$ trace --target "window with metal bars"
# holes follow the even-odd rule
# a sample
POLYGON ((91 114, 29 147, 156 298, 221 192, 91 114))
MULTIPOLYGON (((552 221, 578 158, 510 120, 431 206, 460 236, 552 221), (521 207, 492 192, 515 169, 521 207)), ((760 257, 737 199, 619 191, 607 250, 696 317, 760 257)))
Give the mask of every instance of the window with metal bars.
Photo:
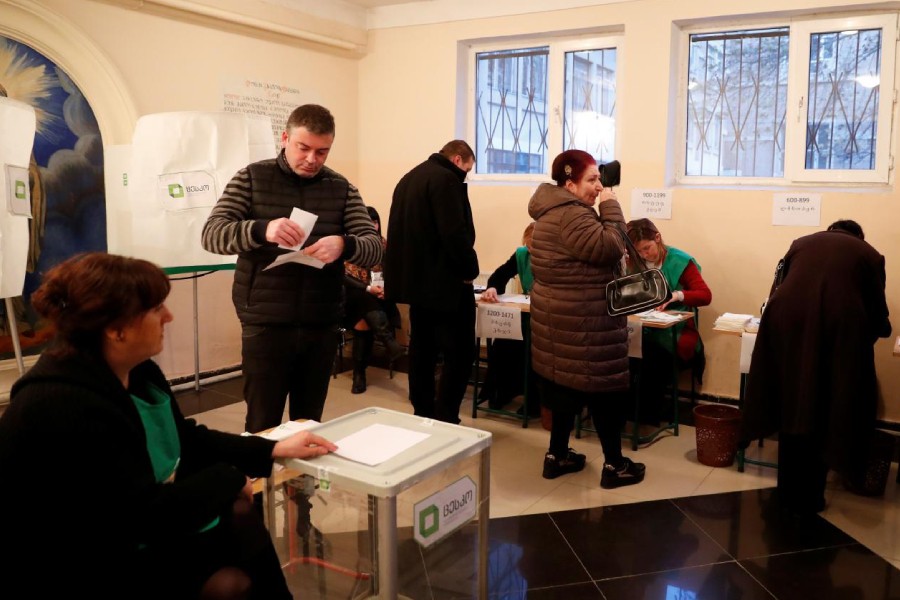
POLYGON ((820 182, 887 183, 892 166, 891 125, 894 91, 893 75, 897 33, 897 14, 887 14, 791 22, 789 26, 689 33, 684 86, 683 158, 680 178, 684 183, 746 179, 780 182, 820 182))
POLYGON ((473 48, 474 87, 471 126, 475 143, 476 161, 474 175, 546 175, 556 154, 571 147, 585 150, 602 162, 614 159, 616 135, 617 38, 598 38, 591 40, 556 40, 543 44, 529 44, 513 48, 473 48))

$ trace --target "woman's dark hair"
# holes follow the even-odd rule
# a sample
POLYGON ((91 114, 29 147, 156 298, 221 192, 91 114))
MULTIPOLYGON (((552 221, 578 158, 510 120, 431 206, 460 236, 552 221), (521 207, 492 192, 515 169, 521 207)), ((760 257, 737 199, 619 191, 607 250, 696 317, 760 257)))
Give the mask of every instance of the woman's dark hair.
POLYGON ((633 244, 636 244, 641 241, 648 240, 653 241, 658 233, 660 232, 652 221, 646 218, 631 220, 626 224, 627 233, 633 244))
POLYGON ((366 206, 366 209, 371 219, 377 226, 380 233, 381 231, 381 220, 379 214, 375 208, 370 206, 366 206))
POLYGON ((843 231, 854 235, 864 241, 864 233, 862 227, 856 222, 852 220, 838 220, 831 224, 827 229, 827 231, 843 231))
POLYGON ((585 172, 589 166, 598 164, 596 159, 587 152, 579 150, 566 150, 557 156, 552 163, 551 176, 558 186, 563 187, 566 182, 570 180, 574 183, 580 182, 585 172))
POLYGON ((140 315, 161 304, 169 294, 171 285, 165 273, 156 265, 145 260, 98 252, 77 255, 52 268, 45 276, 41 285, 31 296, 31 305, 52 323, 56 331, 56 346, 49 352, 63 354, 81 351, 100 353, 104 332, 107 328, 123 326, 140 315))

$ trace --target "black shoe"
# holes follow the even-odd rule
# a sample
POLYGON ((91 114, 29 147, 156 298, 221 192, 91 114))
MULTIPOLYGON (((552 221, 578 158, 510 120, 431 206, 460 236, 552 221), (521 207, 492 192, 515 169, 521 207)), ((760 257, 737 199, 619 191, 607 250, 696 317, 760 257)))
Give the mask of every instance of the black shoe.
POLYGON ((583 470, 586 460, 586 455, 575 453, 573 449, 569 448, 566 456, 562 459, 558 459, 555 455, 548 453, 545 456, 543 468, 543 478, 548 479, 553 479, 565 474, 577 472, 583 470))
POLYGON ((354 370, 351 391, 352 394, 357 394, 364 393, 367 388, 366 376, 364 370, 354 370))
POLYGON ((623 456, 622 463, 618 468, 608 463, 604 463, 601 477, 600 486, 605 489, 610 489, 639 483, 644 479, 645 471, 645 465, 642 463, 635 463, 628 458, 623 456))

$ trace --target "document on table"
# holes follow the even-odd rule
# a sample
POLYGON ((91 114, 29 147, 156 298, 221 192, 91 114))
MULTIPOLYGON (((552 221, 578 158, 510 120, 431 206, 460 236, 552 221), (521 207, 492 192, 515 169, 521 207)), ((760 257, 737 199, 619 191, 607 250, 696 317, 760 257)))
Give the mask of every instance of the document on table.
POLYGON ((651 309, 647 311, 641 312, 636 314, 642 321, 646 322, 669 323, 680 321, 680 316, 676 315, 672 315, 664 312, 651 309))
POLYGON ((262 270, 267 270, 289 262, 303 264, 319 269, 323 268, 325 263, 319 260, 303 254, 301 249, 307 240, 316 223, 318 215, 294 207, 289 218, 293 222, 300 226, 304 233, 300 243, 292 247, 288 247, 280 245, 278 247, 294 251, 279 255, 275 260, 262 270))
POLYGON ((259 435, 269 440, 278 441, 285 439, 301 431, 307 430, 320 424, 317 420, 307 420, 302 422, 290 421, 281 424, 265 433, 259 435))
POLYGON ((373 424, 343 438, 333 441, 339 448, 333 453, 350 460, 371 466, 380 464, 396 456, 429 437, 430 434, 399 427, 381 424, 373 424))
POLYGON ((526 304, 530 305, 530 296, 523 294, 504 294, 498 296, 498 301, 501 302, 521 304, 526 304))

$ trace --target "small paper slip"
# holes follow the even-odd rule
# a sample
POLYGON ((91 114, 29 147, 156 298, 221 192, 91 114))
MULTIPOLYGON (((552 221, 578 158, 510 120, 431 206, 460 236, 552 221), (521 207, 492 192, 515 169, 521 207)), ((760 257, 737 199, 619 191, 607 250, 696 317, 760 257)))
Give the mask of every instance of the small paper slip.
POLYGON ((388 460, 428 438, 431 434, 410 430, 405 428, 380 424, 373 424, 334 442, 339 448, 333 453, 350 460, 371 466, 377 465, 388 460))
POLYGON ((325 263, 317 259, 308 256, 303 253, 301 249, 307 240, 316 223, 318 216, 312 213, 294 207, 290 216, 290 220, 298 224, 305 234, 300 243, 293 247, 287 247, 279 244, 278 247, 294 251, 279 255, 275 260, 262 270, 267 270, 291 262, 307 265, 319 269, 323 268, 325 263))
POLYGON ((292 247, 283 246, 279 244, 279 247, 290 250, 299 250, 305 243, 313 229, 318 218, 318 215, 294 207, 289 218, 293 222, 300 226, 303 232, 303 236, 298 244, 292 247))
POLYGON ((300 251, 286 253, 278 256, 275 260, 263 269, 263 271, 291 262, 308 265, 309 266, 320 269, 324 267, 325 263, 315 258, 305 255, 301 249, 300 251))
POLYGON ((308 420, 303 422, 290 421, 283 423, 266 433, 261 434, 260 437, 275 441, 279 441, 287 438, 297 433, 314 427, 320 424, 317 420, 308 420))

